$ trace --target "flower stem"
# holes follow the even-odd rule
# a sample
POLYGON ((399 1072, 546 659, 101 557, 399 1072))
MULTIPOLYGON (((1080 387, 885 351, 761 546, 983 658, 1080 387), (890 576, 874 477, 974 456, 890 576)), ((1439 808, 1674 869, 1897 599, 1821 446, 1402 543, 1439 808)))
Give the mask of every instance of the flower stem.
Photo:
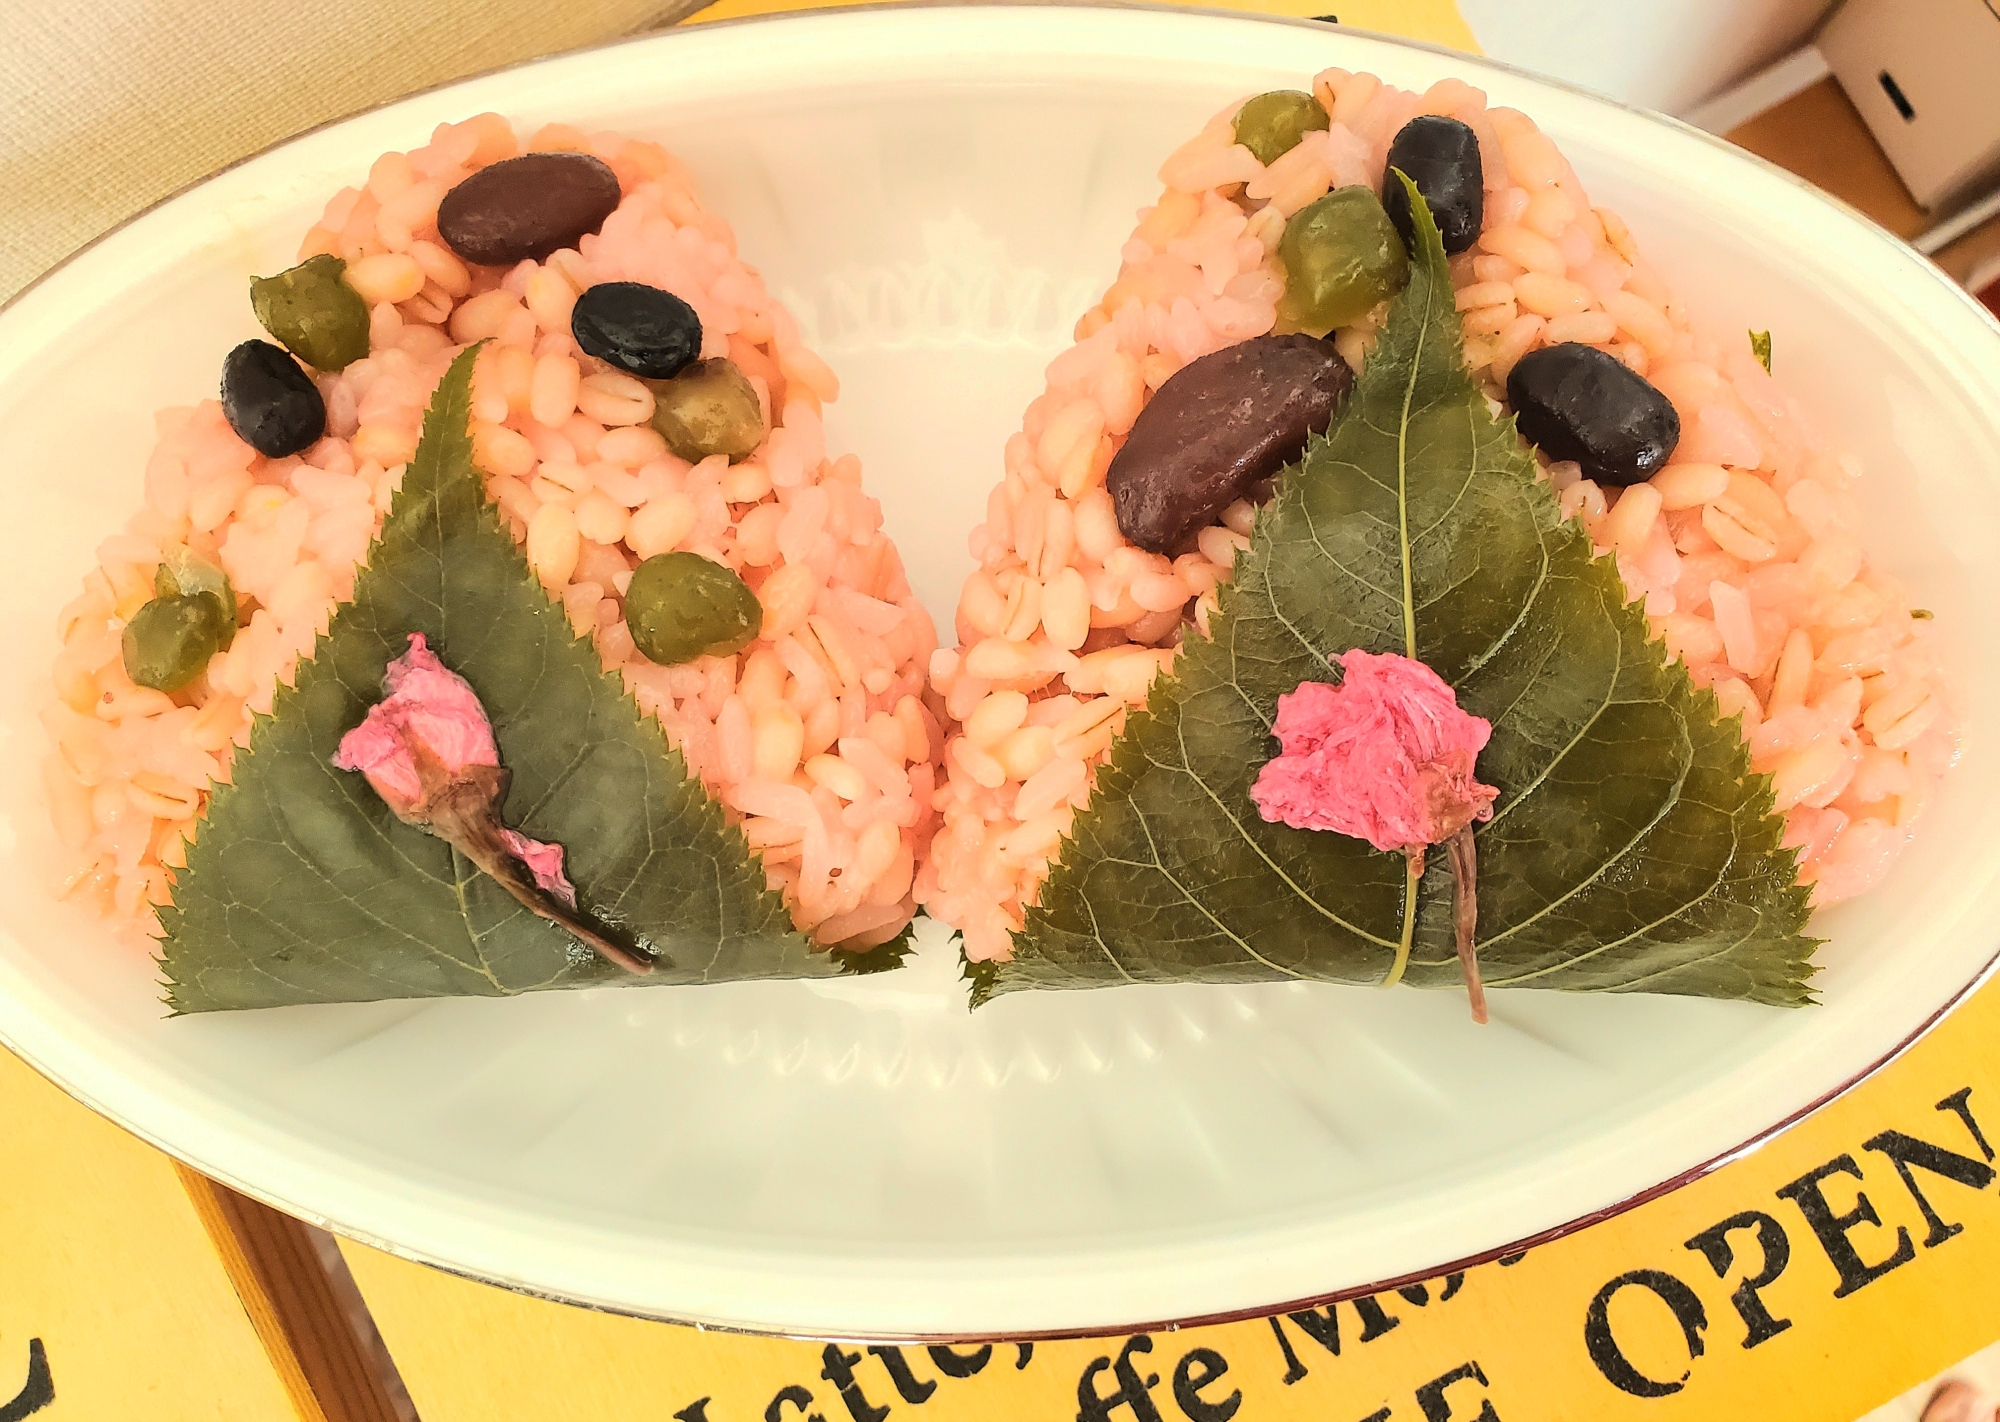
POLYGON ((1378 986, 1388 988, 1397 985, 1405 974, 1412 947, 1419 884, 1424 871, 1423 846, 1418 846, 1411 850, 1406 850, 1406 883, 1401 934, 1395 957, 1387 974, 1378 986))
POLYGON ((413 749, 413 760, 425 792, 420 805, 409 812, 397 811, 399 817, 443 839, 530 912, 562 928, 611 963, 637 976, 653 972, 653 962, 610 939, 582 914, 539 886, 525 865, 508 852, 502 840, 498 806, 504 798, 509 772, 498 766, 470 766, 456 778, 447 777, 430 749, 420 744, 413 749))
POLYGON ((654 964, 609 939, 578 914, 537 885, 521 863, 499 846, 497 819, 463 837, 442 836, 477 867, 495 880, 509 895, 530 912, 557 925, 615 965, 635 975, 651 974, 654 964))
POLYGON ((1457 953, 1461 964, 1473 1020, 1481 1025, 1488 1021, 1487 1004, 1476 956, 1475 933, 1477 918, 1476 879, 1476 853, 1472 830, 1469 823, 1446 842, 1454 880, 1454 929, 1457 953))

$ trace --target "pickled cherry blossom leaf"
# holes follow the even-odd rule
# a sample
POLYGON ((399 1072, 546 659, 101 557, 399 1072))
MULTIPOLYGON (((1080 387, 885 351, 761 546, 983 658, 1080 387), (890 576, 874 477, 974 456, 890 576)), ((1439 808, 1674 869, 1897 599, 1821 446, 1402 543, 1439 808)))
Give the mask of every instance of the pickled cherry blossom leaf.
POLYGON ((994 960, 971 961, 966 955, 961 940, 960 951, 961 980, 969 984, 969 998, 973 1008, 982 1005, 999 991, 998 981, 1001 964, 994 960))
POLYGON ((179 1013, 329 1001, 510 994, 542 989, 833 975, 839 966, 798 934, 756 857, 683 762, 543 590, 485 496, 468 433, 472 352, 457 359, 432 398, 420 446, 347 602, 233 761, 231 785, 217 787, 161 918, 168 1003, 179 1013), (330 764, 338 741, 382 695, 383 669, 416 631, 481 697, 512 780, 501 815, 508 826, 561 845, 582 908, 653 956, 655 971, 634 977, 521 906, 443 841, 400 822, 362 777, 330 764))
POLYGON ((1278 697, 1304 681, 1338 681, 1337 655, 1354 648, 1419 657, 1455 688, 1461 706, 1494 724, 1476 773, 1501 791, 1493 820, 1478 827, 1478 957, 1487 987, 1660 992, 1802 1005, 1814 942, 1801 934, 1809 907, 1765 777, 1752 774, 1739 727, 1651 640, 1610 559, 1593 559, 1587 534, 1564 518, 1509 418, 1496 418, 1464 368, 1452 287, 1433 221, 1411 188, 1419 241, 1413 276, 1335 425, 1280 479, 1203 639, 1190 634, 1175 666, 1130 718, 1014 940, 1014 958, 974 981, 975 1002, 1006 991, 1159 982, 1237 983, 1294 979, 1459 988, 1447 855, 1436 851, 1412 892, 1402 854, 1378 852, 1360 839, 1264 822, 1249 787, 1277 747, 1270 733, 1278 697))
POLYGON ((862 949, 835 949, 831 955, 836 961, 840 972, 847 975, 870 975, 900 968, 912 950, 918 918, 913 918, 894 938, 873 947, 862 949))
POLYGON ((1771 333, 1767 331, 1749 331, 1749 343, 1754 354, 1768 374, 1771 373, 1773 348, 1771 333))

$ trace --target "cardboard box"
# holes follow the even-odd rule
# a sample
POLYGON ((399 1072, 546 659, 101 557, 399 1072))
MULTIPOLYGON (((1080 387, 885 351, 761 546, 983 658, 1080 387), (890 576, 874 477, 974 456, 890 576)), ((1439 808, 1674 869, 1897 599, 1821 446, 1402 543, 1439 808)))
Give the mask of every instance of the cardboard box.
POLYGON ((1925 209, 1946 210, 1963 199, 1974 197, 2000 173, 2000 0, 1848 0, 1823 29, 1817 44, 1833 73, 1916 201, 1925 209))

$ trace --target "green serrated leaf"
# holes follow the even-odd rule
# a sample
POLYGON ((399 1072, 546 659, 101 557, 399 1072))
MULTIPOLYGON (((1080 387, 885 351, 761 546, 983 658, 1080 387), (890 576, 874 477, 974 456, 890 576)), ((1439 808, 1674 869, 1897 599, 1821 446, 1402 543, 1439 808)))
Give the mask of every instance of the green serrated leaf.
POLYGON ((1800 934, 1808 907, 1764 777, 1752 775, 1737 721, 1720 722, 1713 697, 1665 660, 1608 559, 1594 561, 1586 534, 1561 515, 1509 419, 1494 419, 1464 368, 1452 287, 1434 224, 1412 188, 1420 248, 1412 276, 1337 423, 1281 481, 1211 619, 1212 640, 1193 638, 1128 723, 1015 941, 1015 956, 975 998, 1025 988, 1078 988, 1136 982, 1308 980, 1457 988, 1448 857, 1438 852, 1413 887, 1402 856, 1335 833, 1296 830, 1261 820, 1248 791, 1277 746, 1270 735, 1278 696, 1307 680, 1338 680, 1337 655, 1355 647, 1419 657, 1455 687, 1462 706, 1494 723, 1478 776, 1501 790, 1493 821, 1478 827, 1478 956, 1487 986, 1679 993, 1787 1004, 1805 1003, 1813 942, 1800 934))
POLYGON ((893 970, 902 966, 912 948, 917 923, 922 918, 920 914, 902 929, 894 938, 868 949, 835 949, 832 954, 841 972, 848 975, 869 975, 893 970))
POLYGON ((511 994, 550 988, 832 975, 839 967, 795 932, 781 898, 767 889, 761 864, 679 757, 541 588, 490 504, 472 461, 468 424, 473 351, 456 359, 431 401, 421 443, 348 602, 233 762, 231 785, 217 788, 162 917, 167 1001, 178 1012, 407 997, 511 994), (331 766, 337 742, 382 695, 383 670, 415 631, 474 688, 488 711, 511 783, 502 818, 531 837, 563 844, 582 907, 657 955, 652 975, 631 976, 519 905, 442 841, 399 822, 361 776, 331 766))
POLYGON ((1748 335, 1751 349, 1769 375, 1772 369, 1772 338, 1769 331, 1750 331, 1748 335))
POLYGON ((962 939, 960 945, 961 977, 969 986, 970 1005, 974 1008, 982 1006, 1001 989, 999 983, 1001 964, 993 959, 975 962, 965 957, 962 939))

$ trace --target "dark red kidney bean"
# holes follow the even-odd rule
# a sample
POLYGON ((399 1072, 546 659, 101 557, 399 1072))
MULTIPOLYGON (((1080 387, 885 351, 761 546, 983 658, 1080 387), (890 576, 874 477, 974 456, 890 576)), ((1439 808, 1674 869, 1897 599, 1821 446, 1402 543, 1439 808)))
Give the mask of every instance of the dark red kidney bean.
POLYGON ((1152 552, 1177 554, 1228 505, 1268 482, 1301 454, 1310 435, 1324 432, 1353 385, 1354 374, 1330 341, 1306 335, 1259 336, 1196 359, 1169 378, 1142 409, 1126 441, 1110 464, 1107 480, 1120 529, 1132 544, 1152 552))
POLYGON ((228 424, 248 445, 269 458, 279 458, 300 452, 313 444, 324 434, 326 419, 324 400, 315 384, 289 352, 269 342, 250 340, 237 345, 224 360, 220 385, 220 402, 228 424))
POLYGON ((1402 169, 1415 184, 1438 227, 1446 254, 1455 254, 1469 249, 1478 237, 1483 217, 1483 170, 1477 137, 1467 124, 1444 116, 1424 115, 1413 119, 1395 135, 1388 153, 1383 190, 1383 205, 1408 250, 1414 251, 1414 234, 1408 192, 1389 169, 1402 169))
POLYGON ((527 154, 491 164, 468 177, 445 195, 437 211, 440 237, 460 258, 479 265, 510 266, 523 260, 542 260, 558 249, 575 246, 583 236, 597 231, 619 204, 621 193, 616 175, 606 163, 591 155, 566 150, 527 154))
POLYGON ((1679 413, 1663 393, 1615 358, 1589 345, 1562 343, 1527 354, 1512 367, 1505 389, 1521 434, 1552 461, 1575 461, 1586 476, 1602 485, 1625 486, 1645 481, 1668 463, 1681 433, 1679 413))

